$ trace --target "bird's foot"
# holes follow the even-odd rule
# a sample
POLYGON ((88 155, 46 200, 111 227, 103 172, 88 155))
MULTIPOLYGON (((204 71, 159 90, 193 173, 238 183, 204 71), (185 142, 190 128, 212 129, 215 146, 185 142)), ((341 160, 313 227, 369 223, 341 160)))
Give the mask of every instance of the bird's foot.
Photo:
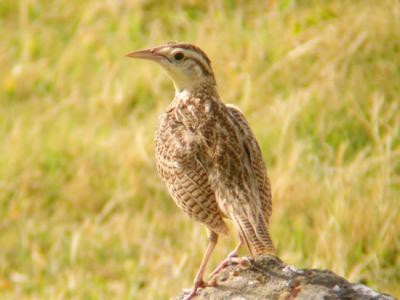
POLYGON ((183 300, 190 300, 197 296, 197 293, 198 289, 204 288, 212 286, 216 286, 216 282, 213 280, 209 282, 206 282, 202 280, 195 281, 195 282, 193 286, 188 295, 183 298, 183 300))
POLYGON ((213 272, 209 275, 209 279, 213 279, 213 277, 217 275, 224 269, 231 264, 250 264, 250 261, 248 257, 238 257, 235 255, 229 255, 228 257, 223 260, 213 272))

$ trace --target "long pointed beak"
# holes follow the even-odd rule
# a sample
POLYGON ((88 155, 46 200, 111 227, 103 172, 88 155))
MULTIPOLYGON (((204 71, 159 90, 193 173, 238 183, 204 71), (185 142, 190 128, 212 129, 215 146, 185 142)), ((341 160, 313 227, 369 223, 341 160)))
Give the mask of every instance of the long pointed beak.
POLYGON ((158 47, 156 48, 150 48, 142 50, 134 51, 127 54, 126 53, 126 57, 130 57, 133 58, 142 59, 159 60, 159 59, 164 56, 157 51, 161 48, 158 47))

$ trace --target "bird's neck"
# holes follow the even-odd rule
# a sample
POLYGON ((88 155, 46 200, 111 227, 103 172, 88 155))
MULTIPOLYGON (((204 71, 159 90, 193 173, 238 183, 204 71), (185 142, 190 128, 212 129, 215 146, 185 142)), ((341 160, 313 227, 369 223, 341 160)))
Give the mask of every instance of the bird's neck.
POLYGON ((175 98, 180 98, 184 97, 189 96, 197 98, 202 98, 206 97, 213 98, 219 98, 217 88, 215 83, 211 84, 208 82, 203 82, 198 84, 178 89, 179 88, 176 88, 175 93, 175 98))
POLYGON ((185 106, 189 103, 195 106, 199 104, 209 102, 209 103, 214 102, 222 103, 219 97, 216 85, 214 84, 205 83, 197 85, 195 88, 187 88, 176 90, 175 96, 173 100, 169 105, 167 110, 174 109, 174 110, 179 109, 185 106), (197 99, 196 101, 192 101, 193 99, 197 99))

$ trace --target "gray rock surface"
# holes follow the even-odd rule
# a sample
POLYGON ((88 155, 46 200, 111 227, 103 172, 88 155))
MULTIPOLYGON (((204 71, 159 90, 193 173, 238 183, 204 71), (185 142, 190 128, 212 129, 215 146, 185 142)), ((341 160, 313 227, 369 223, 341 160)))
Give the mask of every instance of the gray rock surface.
MULTIPOLYGON (((310 299, 314 300, 355 299, 363 300, 368 299, 376 299, 391 300, 396 299, 389 295, 377 292, 366 286, 361 284, 353 284, 341 277, 330 271, 325 270, 307 269, 298 269, 292 266, 284 264, 279 258, 272 256, 262 256, 254 260, 249 260, 248 263, 240 265, 230 265, 222 271, 214 278, 215 286, 207 287, 198 291, 198 296, 194 299, 201 300, 207 299, 220 300, 242 300, 271 299, 288 300, 297 299, 301 300, 310 299)), ((183 300, 190 290, 188 290, 174 300, 183 300)))

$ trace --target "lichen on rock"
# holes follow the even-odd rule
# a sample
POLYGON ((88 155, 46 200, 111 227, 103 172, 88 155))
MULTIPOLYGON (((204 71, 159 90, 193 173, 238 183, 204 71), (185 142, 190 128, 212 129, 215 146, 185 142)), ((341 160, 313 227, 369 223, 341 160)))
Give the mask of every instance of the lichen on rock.
MULTIPOLYGON (((194 299, 201 300, 207 299, 220 300, 257 300, 261 299, 282 300, 288 300, 297 299, 301 300, 312 299, 318 300, 331 299, 357 299, 362 300, 371 299, 394 300, 395 298, 389 295, 377 292, 366 286, 361 284, 352 284, 345 279, 332 272, 327 270, 307 269, 299 269, 293 266, 284 264, 280 259, 274 256, 261 256, 254 260, 249 258, 248 263, 240 265, 234 264, 229 265, 214 278, 215 286, 206 287, 198 291, 198 296, 194 299)), ((185 292, 174 300, 183 300, 187 292, 185 292)))

